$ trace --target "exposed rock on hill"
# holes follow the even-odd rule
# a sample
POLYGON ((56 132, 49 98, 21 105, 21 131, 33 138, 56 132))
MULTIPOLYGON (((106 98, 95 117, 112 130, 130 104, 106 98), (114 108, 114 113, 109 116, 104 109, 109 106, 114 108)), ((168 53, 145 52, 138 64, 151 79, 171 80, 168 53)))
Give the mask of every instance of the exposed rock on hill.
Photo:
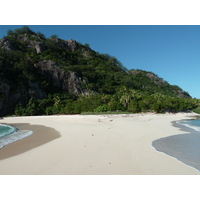
POLYGON ((46 50, 46 48, 44 44, 40 42, 30 41, 30 43, 36 50, 37 54, 39 54, 46 50))
POLYGON ((82 80, 75 72, 68 71, 66 72, 62 69, 58 67, 56 63, 50 60, 43 60, 45 61, 41 61, 35 64, 35 66, 40 74, 41 74, 44 80, 48 80, 47 81, 52 83, 53 85, 54 86, 64 91, 75 94, 81 94, 83 95, 88 93, 88 90, 86 89, 82 89, 83 86, 87 87, 86 86, 86 81, 82 80))
POLYGON ((66 50, 75 51, 78 49, 78 45, 76 41, 76 40, 71 39, 69 40, 62 40, 58 38, 54 38, 56 39, 52 39, 50 40, 54 41, 55 46, 63 48, 66 50))
POLYGON ((77 47, 77 42, 75 40, 69 39, 71 40, 65 40, 64 42, 66 50, 67 49, 73 51, 77 50, 78 46, 77 47))
POLYGON ((12 50, 16 50, 15 49, 12 44, 11 41, 7 40, 9 39, 4 38, 2 39, 0 39, 0 48, 4 49, 8 51, 12 50))

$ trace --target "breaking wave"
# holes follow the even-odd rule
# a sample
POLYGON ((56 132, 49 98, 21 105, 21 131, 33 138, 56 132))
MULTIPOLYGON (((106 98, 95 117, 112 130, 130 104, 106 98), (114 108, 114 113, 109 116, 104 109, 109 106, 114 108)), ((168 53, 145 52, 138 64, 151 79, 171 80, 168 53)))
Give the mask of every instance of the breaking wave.
POLYGON ((0 124, 0 148, 1 148, 9 144, 22 139, 27 137, 31 135, 32 133, 33 135, 33 131, 27 130, 18 130, 15 128, 11 126, 7 125, 0 124))

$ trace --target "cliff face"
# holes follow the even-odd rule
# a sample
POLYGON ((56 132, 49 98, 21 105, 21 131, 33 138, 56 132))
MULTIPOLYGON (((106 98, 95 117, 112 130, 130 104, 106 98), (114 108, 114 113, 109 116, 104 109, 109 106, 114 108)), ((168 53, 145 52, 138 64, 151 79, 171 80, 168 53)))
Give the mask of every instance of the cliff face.
POLYGON ((77 73, 70 71, 65 72, 64 70, 58 67, 56 63, 50 60, 45 60, 39 62, 34 65, 39 73, 40 74, 42 75, 43 80, 47 80, 47 81, 52 83, 54 87, 56 87, 64 91, 78 95, 80 94, 82 95, 86 95, 89 91, 86 89, 82 89, 83 86, 86 86, 86 81, 82 80, 77 74, 77 73))

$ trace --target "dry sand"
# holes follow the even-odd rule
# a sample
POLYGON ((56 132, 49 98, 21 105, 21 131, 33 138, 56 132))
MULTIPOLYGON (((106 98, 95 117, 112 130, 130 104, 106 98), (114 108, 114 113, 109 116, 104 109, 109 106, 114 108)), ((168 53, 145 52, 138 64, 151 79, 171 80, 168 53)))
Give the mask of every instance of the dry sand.
POLYGON ((148 175, 188 175, 195 175, 200 174, 197 170, 181 162, 176 159, 165 154, 157 151, 151 146, 152 141, 160 138, 185 133, 177 127, 172 126, 172 121, 191 118, 195 114, 185 113, 179 113, 177 114, 144 114, 122 115, 109 115, 89 116, 75 115, 45 116, 23 117, 10 117, 2 119, 0 123, 5 123, 15 127, 21 130, 33 130, 34 132, 31 136, 15 142, 0 149, 0 174, 11 175, 19 174, 34 175, 45 174, 54 175, 148 175))

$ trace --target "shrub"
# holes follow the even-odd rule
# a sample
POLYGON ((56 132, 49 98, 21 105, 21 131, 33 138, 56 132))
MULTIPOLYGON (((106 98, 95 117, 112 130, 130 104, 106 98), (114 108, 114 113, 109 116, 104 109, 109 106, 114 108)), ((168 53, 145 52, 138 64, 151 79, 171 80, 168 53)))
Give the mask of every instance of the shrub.
POLYGON ((111 108, 105 104, 101 106, 98 106, 95 110, 94 108, 94 112, 104 112, 111 111, 111 108))

